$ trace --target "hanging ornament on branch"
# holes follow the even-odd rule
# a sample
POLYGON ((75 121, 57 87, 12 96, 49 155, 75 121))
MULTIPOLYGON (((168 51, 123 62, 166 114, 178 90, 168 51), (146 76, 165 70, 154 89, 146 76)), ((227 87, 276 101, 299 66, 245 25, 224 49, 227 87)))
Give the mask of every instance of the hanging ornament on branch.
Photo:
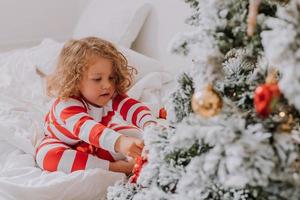
POLYGON ((281 93, 278 84, 277 72, 276 70, 272 70, 268 75, 266 79, 266 83, 256 88, 254 96, 254 106, 256 111, 259 116, 264 118, 269 116, 269 115, 274 109, 281 95, 281 93))
POLYGON ((82 141, 80 142, 74 146, 76 150, 82 152, 90 154, 95 155, 95 154, 97 150, 95 147, 95 146, 92 145, 82 141))
POLYGON ((147 161, 146 157, 138 156, 136 159, 136 163, 133 168, 133 172, 132 170, 133 175, 131 177, 129 181, 132 183, 136 183, 141 171, 144 164, 148 162, 147 161))
POLYGON ((254 106, 257 113, 260 117, 265 118, 269 117, 272 112, 271 118, 265 120, 265 122, 270 122, 271 126, 278 132, 283 132, 290 133, 297 123, 294 115, 296 115, 294 108, 288 104, 288 103, 281 93, 278 84, 278 71, 272 69, 268 75, 266 79, 266 83, 256 88, 254 95, 254 106))
POLYGON ((279 107, 279 111, 276 115, 278 119, 279 125, 277 127, 277 131, 280 132, 290 133, 294 127, 296 122, 292 114, 290 113, 288 107, 287 109, 283 108, 284 109, 280 108, 279 107))
POLYGON ((254 35, 256 27, 256 23, 259 7, 261 3, 261 0, 250 0, 248 16, 247 21, 247 35, 250 37, 254 35))
POLYGON ((167 119, 167 111, 163 106, 161 109, 160 107, 159 114, 159 118, 162 119, 167 119))
POLYGON ((254 96, 254 101, 255 109, 259 116, 263 117, 264 118, 269 116, 269 115, 274 109, 279 99, 281 94, 279 89, 278 84, 264 84, 256 88, 254 96))
POLYGON ((217 115, 222 109, 223 103, 222 99, 218 93, 214 90, 211 84, 209 84, 203 91, 199 91, 193 94, 192 99, 192 103, 191 101, 193 111, 198 114, 204 117, 211 117, 217 115))

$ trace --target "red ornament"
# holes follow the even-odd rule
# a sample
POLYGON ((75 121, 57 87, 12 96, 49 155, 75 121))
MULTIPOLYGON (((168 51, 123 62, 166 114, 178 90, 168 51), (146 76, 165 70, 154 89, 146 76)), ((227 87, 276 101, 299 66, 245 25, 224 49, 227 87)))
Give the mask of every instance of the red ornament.
POLYGON ((75 144, 75 149, 78 151, 90 154, 93 154, 94 156, 96 148, 92 145, 85 142, 81 142, 79 143, 76 145, 75 144))
POLYGON ((144 164, 147 163, 147 160, 140 156, 136 158, 136 164, 135 164, 132 172, 133 174, 131 178, 130 177, 130 182, 132 183, 136 183, 139 176, 141 170, 144 164))
POLYGON ((165 108, 161 108, 159 111, 159 118, 164 119, 168 118, 167 117, 167 112, 165 108))
POLYGON ((268 84, 264 84, 256 88, 254 96, 254 105, 257 113, 262 117, 267 117, 273 110, 277 102, 281 95, 279 87, 277 83, 266 83, 268 84))

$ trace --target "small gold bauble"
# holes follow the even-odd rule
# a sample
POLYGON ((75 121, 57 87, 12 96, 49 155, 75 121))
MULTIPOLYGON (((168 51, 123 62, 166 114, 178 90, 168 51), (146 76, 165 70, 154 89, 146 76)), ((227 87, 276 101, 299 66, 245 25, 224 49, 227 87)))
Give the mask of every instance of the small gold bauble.
POLYGON ((293 116, 291 114, 287 114, 284 112, 280 112, 279 115, 280 117, 285 118, 281 125, 278 127, 280 131, 287 133, 290 133, 292 130, 294 126, 295 121, 294 120, 293 116))
POLYGON ((199 114, 204 117, 211 117, 216 115, 221 111, 223 104, 222 100, 219 94, 213 89, 212 85, 208 85, 206 89, 204 91, 200 91, 193 94, 192 99, 192 108, 195 113, 199 114))
POLYGON ((286 133, 291 133, 291 132, 297 124, 297 120, 294 117, 292 113, 293 113, 292 107, 283 103, 279 103, 276 108, 275 112, 274 113, 275 120, 277 125, 276 126, 277 130, 275 131, 286 133))

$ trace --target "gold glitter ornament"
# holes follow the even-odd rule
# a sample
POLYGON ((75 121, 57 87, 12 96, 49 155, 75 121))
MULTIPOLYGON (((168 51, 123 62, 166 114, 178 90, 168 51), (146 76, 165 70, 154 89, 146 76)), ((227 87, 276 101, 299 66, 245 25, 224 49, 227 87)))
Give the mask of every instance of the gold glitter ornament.
POLYGON ((210 84, 202 91, 200 91, 193 94, 192 99, 192 103, 191 101, 193 111, 198 114, 199 114, 204 117, 211 117, 217 115, 222 109, 223 103, 222 99, 218 93, 214 90, 211 84, 210 84))
POLYGON ((287 118, 279 127, 280 130, 284 132, 289 133, 291 132, 294 126, 295 121, 294 120, 292 115, 290 114, 288 114, 287 118))

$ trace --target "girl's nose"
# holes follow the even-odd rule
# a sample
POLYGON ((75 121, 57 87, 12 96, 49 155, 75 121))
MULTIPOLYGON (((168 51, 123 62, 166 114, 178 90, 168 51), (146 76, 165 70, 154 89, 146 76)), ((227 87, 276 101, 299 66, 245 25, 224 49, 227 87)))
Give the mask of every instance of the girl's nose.
POLYGON ((111 85, 112 84, 108 81, 105 81, 102 86, 102 89, 110 89, 111 85))

